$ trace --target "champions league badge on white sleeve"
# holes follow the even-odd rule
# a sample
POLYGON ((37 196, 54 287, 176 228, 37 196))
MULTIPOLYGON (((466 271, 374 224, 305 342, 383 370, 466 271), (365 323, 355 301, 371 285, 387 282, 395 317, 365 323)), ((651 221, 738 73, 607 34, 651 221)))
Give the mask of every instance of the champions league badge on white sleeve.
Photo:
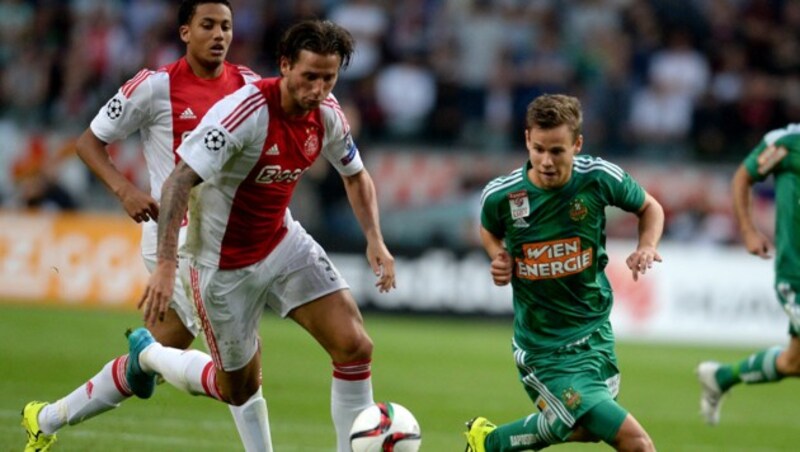
POLYGON ((108 117, 112 120, 116 120, 122 115, 123 107, 122 103, 116 96, 107 103, 106 108, 106 113, 108 117))
POLYGON ((508 194, 507 196, 509 200, 510 210, 512 219, 515 220, 514 227, 529 227, 528 223, 524 221, 524 218, 530 215, 530 205, 527 191, 523 190, 519 190, 508 194))
POLYGON ((213 152, 217 152, 224 148, 226 144, 226 140, 225 136, 223 132, 217 129, 211 129, 205 134, 204 138, 204 142, 205 146, 208 150, 213 152))

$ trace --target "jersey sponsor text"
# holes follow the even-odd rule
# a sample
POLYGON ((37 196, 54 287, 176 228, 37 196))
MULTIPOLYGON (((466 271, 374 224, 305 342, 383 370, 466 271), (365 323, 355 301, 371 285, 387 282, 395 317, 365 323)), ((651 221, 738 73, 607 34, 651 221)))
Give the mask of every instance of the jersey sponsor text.
POLYGON ((581 242, 579 237, 523 245, 523 258, 516 258, 516 277, 529 280, 554 279, 578 273, 592 265, 593 255, 592 247, 581 251, 581 242))
POLYGON ((301 169, 298 168, 293 170, 289 169, 284 170, 280 165, 266 165, 261 170, 255 179, 255 182, 263 184, 270 184, 274 182, 280 182, 291 183, 297 181, 299 177, 309 168, 301 169))

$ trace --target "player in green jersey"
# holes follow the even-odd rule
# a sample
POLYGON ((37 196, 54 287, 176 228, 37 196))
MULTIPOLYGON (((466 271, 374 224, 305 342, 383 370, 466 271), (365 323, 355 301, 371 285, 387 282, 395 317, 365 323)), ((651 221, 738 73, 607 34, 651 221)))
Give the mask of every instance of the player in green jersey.
POLYGON ((611 287, 603 271, 609 260, 605 247, 605 206, 614 206, 636 214, 639 219, 638 247, 626 260, 635 281, 661 258, 656 248, 662 234, 664 215, 661 205, 621 168, 599 158, 578 155, 583 144, 581 107, 578 98, 562 95, 543 95, 533 100, 527 109, 525 138, 529 159, 522 168, 492 181, 484 189, 481 200, 481 240, 491 260, 490 273, 496 285, 512 284, 514 315, 513 351, 521 382, 539 412, 497 427, 482 416, 468 422, 467 450, 477 452, 534 450, 569 441, 604 441, 620 451, 651 451, 655 449, 648 434, 635 418, 616 402, 620 379, 609 316, 613 299, 611 287))
POLYGON ((776 382, 787 376, 800 376, 800 302, 796 294, 800 291, 800 124, 792 124, 784 128, 769 132, 744 160, 733 176, 732 185, 734 209, 744 244, 750 253, 765 259, 770 258, 772 243, 755 227, 751 212, 751 191, 753 184, 774 175, 776 212, 775 221, 775 287, 778 299, 789 318, 789 331, 790 339, 788 348, 775 347, 760 351, 739 362, 725 365, 712 361, 701 362, 696 371, 701 385, 701 413, 709 425, 716 425, 719 421, 722 396, 740 382, 751 384, 776 382))

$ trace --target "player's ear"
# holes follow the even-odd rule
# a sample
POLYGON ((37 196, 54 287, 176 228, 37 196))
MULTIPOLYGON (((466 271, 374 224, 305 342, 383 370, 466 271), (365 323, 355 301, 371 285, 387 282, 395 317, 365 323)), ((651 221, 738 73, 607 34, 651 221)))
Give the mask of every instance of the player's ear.
POLYGON ((284 56, 283 55, 280 59, 279 64, 279 68, 281 76, 285 76, 289 71, 291 69, 291 65, 288 58, 284 56))
POLYGON ((581 152, 583 143, 583 136, 581 133, 576 139, 574 144, 575 154, 577 154, 581 152))
POLYGON ((189 26, 187 25, 181 25, 179 28, 179 33, 180 39, 186 44, 190 43, 189 42, 189 26))

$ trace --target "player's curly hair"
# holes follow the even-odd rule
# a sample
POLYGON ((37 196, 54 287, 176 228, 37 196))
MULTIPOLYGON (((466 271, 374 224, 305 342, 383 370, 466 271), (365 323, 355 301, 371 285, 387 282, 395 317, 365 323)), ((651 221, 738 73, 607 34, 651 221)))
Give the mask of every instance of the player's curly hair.
POLYGON ((355 41, 348 30, 330 21, 313 19, 302 21, 290 27, 283 35, 277 47, 277 61, 286 58, 292 65, 296 63, 302 50, 306 50, 321 55, 339 54, 340 58, 340 68, 347 67, 354 51, 355 41))
POLYGON ((189 25, 196 11, 197 6, 201 4, 212 3, 218 3, 227 6, 233 15, 233 8, 228 0, 182 0, 178 12, 178 26, 189 25))
POLYGON ((547 130, 566 124, 572 133, 575 140, 580 136, 582 127, 582 114, 581 103, 576 97, 560 94, 545 94, 537 97, 528 105, 526 117, 526 128, 529 129, 535 127, 547 130))

